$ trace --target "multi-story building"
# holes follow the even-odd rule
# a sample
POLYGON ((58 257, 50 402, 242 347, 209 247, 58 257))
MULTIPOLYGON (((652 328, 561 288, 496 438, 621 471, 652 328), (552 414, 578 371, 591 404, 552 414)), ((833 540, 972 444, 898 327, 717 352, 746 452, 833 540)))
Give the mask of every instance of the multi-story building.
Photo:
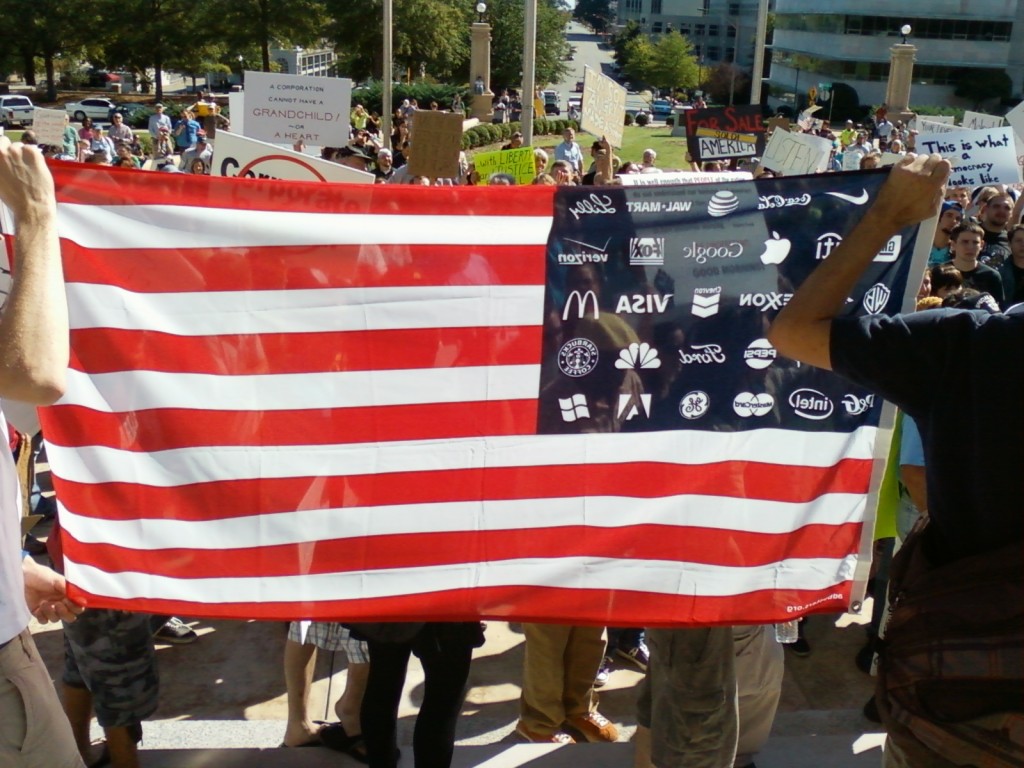
POLYGON ((670 31, 677 31, 690 40, 694 47, 694 53, 704 66, 711 66, 723 62, 732 62, 749 71, 753 66, 757 15, 760 0, 619 0, 617 22, 620 27, 631 21, 639 23, 644 32, 655 37, 670 31))
POLYGON ((332 76, 336 74, 334 70, 336 59, 336 53, 330 49, 306 49, 297 47, 286 49, 270 49, 270 58, 278 63, 281 73, 312 76, 332 76))
POLYGON ((891 46, 901 41, 900 27, 910 24, 911 34, 907 41, 918 47, 910 101, 918 105, 964 104, 953 95, 957 84, 964 74, 977 69, 1005 71, 1011 78, 1015 95, 1024 91, 1024 0, 919 0, 902 3, 877 0, 776 0, 770 83, 774 94, 787 101, 821 81, 842 82, 856 89, 861 104, 882 103, 885 99, 891 46))

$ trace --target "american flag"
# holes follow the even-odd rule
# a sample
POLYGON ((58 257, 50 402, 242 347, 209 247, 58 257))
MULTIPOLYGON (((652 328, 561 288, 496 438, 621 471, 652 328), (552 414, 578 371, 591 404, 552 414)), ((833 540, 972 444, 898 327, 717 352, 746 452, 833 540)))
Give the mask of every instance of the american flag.
MULTIPOLYGON (((73 592, 93 605, 196 616, 263 619, 494 618, 640 626, 771 621, 846 607, 865 573, 867 503, 879 417, 837 430, 809 420, 805 432, 780 418, 763 427, 544 434, 540 405, 545 351, 562 340, 545 338, 556 288, 553 221, 577 206, 581 195, 542 187, 435 189, 201 178, 56 164, 59 222, 70 310, 72 354, 67 394, 42 415, 63 527, 66 570, 73 592)), ((565 423, 582 416, 581 394, 559 399, 565 423)))

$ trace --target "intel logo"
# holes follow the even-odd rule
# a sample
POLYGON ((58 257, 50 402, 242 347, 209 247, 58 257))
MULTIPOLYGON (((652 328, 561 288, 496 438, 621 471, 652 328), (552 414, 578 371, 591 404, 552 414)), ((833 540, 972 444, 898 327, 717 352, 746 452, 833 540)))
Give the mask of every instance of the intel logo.
POLYGON ((831 399, 819 391, 807 388, 802 388, 791 393, 788 399, 789 404, 797 415, 803 418, 813 420, 823 420, 831 416, 834 410, 834 405, 831 399))

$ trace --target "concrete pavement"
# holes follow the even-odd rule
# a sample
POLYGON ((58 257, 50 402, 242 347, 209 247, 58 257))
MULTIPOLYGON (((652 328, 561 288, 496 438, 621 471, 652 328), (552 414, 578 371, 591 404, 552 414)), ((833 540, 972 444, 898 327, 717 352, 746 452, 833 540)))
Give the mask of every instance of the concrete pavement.
MULTIPOLYGON (((266 622, 188 621, 201 636, 194 645, 157 647, 161 678, 160 708, 144 726, 144 764, 153 768, 177 768, 185 766, 336 766, 356 763, 325 749, 275 749, 283 737, 286 708, 282 660, 286 625, 266 622)), ((863 718, 860 709, 871 693, 873 680, 857 670, 852 659, 864 641, 863 617, 812 616, 806 632, 813 652, 804 659, 787 652, 782 700, 769 745, 757 760, 759 768, 835 767, 878 765, 880 728, 863 718)), ((524 639, 515 625, 489 621, 486 644, 476 652, 470 675, 470 689, 459 725, 455 767, 486 765, 491 768, 529 764, 540 768, 568 765, 627 766, 632 762, 631 744, 583 745, 552 750, 548 746, 523 744, 515 734, 524 639)), ((634 688, 641 674, 631 667, 619 666, 601 693, 600 710, 620 727, 625 742, 635 730, 634 688)), ((331 707, 345 685, 344 655, 319 655, 310 707, 315 719, 333 719, 331 707)), ((403 765, 412 765, 411 743, 415 714, 422 696, 423 670, 412 660, 400 710, 399 739, 404 751, 403 765)), ((36 639, 55 679, 60 679, 61 631, 37 627, 36 639)), ((102 737, 94 724, 94 738, 102 737)))

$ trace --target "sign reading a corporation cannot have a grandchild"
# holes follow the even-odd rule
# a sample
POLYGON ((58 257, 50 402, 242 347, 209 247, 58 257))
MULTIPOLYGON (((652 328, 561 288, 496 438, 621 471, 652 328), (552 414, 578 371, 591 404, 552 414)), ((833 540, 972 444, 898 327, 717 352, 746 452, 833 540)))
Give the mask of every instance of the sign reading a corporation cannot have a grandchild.
POLYGON ((300 139, 310 145, 329 146, 343 146, 348 143, 352 81, 344 78, 317 77, 257 72, 245 72, 244 133, 251 138, 275 144, 293 144, 300 139))

